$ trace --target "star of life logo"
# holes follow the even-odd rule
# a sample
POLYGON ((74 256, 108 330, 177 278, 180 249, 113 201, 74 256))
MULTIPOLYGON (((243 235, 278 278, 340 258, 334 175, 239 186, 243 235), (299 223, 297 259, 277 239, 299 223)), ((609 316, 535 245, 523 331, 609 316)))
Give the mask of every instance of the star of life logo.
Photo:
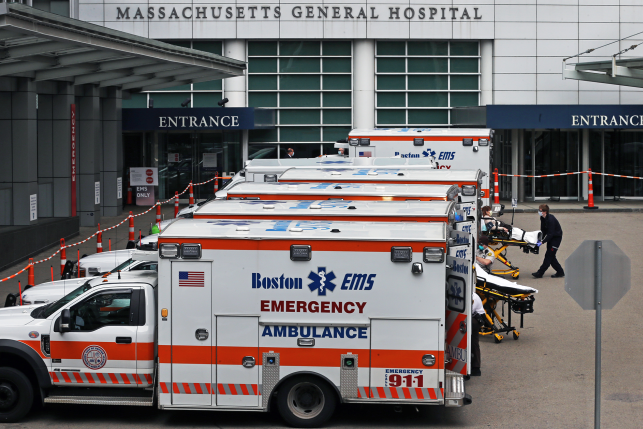
POLYGON ((100 346, 92 345, 85 348, 82 354, 82 359, 85 366, 91 369, 96 370, 100 369, 104 367, 107 361, 107 355, 104 349, 100 346))
POLYGON ((424 157, 435 156, 436 152, 431 150, 430 148, 427 148, 427 150, 423 151, 422 154, 424 157))
POLYGON ((318 296, 326 296, 326 290, 334 291, 336 285, 332 282, 336 277, 333 271, 327 272, 326 267, 318 267, 317 273, 311 271, 308 277, 312 282, 308 286, 312 293, 317 289, 318 296))

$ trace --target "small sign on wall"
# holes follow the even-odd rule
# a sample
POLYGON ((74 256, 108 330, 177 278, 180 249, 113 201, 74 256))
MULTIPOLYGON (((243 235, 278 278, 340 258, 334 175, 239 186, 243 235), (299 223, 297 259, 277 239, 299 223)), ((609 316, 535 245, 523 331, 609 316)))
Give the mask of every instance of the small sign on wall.
POLYGON ((100 182, 95 182, 95 204, 100 204, 100 182))
POLYGON ((155 197, 154 186, 136 186, 136 206, 150 206, 155 204, 155 197))
POLYGON ((178 153, 168 153, 168 163, 171 163, 180 162, 180 154, 178 153))
POLYGON ((203 163, 202 165, 204 169, 216 169, 217 165, 217 154, 215 153, 203 153, 203 163))
POLYGON ((32 221, 37 219, 37 194, 34 194, 29 196, 30 206, 30 221, 32 221))
POLYGON ((151 167, 131 167, 130 170, 130 184, 133 186, 158 186, 158 169, 151 167))
POLYGON ((122 199, 122 177, 118 177, 117 180, 117 199, 122 199))

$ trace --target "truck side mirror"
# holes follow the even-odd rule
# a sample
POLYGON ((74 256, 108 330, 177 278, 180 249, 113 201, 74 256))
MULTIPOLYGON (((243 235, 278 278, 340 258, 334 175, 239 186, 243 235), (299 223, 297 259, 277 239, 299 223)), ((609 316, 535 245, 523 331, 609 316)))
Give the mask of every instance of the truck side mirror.
POLYGON ((71 317, 69 309, 63 309, 61 315, 60 326, 60 330, 61 332, 65 332, 70 330, 70 321, 71 317))

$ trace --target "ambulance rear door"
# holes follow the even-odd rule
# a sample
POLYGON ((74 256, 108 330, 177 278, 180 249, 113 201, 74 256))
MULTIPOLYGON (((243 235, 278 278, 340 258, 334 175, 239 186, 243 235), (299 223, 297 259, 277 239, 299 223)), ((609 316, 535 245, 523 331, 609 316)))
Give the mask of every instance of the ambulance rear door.
POLYGON ((172 405, 190 405, 209 406, 213 404, 212 397, 213 392, 211 386, 216 383, 212 369, 212 346, 216 343, 212 312, 212 291, 211 262, 194 262, 172 261, 172 271, 171 294, 172 298, 171 319, 172 347, 171 351, 172 373, 172 405))
POLYGON ((471 349, 470 345, 472 332, 470 330, 471 325, 472 283, 472 261, 447 255, 446 310, 446 335, 445 368, 467 376, 470 372, 469 364, 471 357, 471 349))
POLYGON ((377 399, 442 400, 443 396, 440 388, 440 371, 443 367, 443 355, 440 351, 440 320, 382 319, 371 319, 371 359, 370 382, 370 398, 377 399))

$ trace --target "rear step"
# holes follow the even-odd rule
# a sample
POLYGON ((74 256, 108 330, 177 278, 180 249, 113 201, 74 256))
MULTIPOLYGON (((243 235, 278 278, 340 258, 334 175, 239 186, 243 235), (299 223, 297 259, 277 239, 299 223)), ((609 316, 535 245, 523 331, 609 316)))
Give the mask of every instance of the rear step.
POLYGON ((63 404, 76 404, 109 405, 132 406, 153 406, 153 397, 121 397, 99 396, 75 396, 53 395, 54 396, 49 396, 44 399, 44 403, 63 404))

